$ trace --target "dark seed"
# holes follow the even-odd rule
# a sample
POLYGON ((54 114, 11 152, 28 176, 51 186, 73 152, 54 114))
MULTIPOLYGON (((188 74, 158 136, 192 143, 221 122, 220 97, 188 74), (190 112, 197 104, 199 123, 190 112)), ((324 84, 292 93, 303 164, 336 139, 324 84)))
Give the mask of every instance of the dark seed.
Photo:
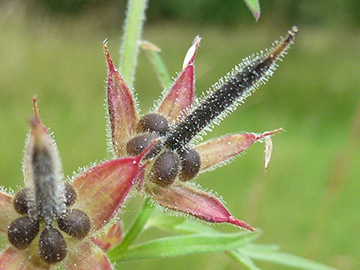
POLYGON ((67 248, 66 243, 63 237, 60 232, 56 229, 52 228, 46 228, 41 234, 39 244, 39 254, 41 258, 41 259, 50 264, 59 262, 63 260, 66 256, 67 254, 67 248))
POLYGON ((178 174, 179 170, 180 160, 176 153, 170 151, 166 151, 159 155, 159 156, 156 160, 150 172, 150 181, 162 186, 167 186, 172 184, 178 174))
POLYGON ((139 121, 136 127, 136 130, 138 133, 143 132, 155 132, 162 136, 166 134, 167 133, 169 129, 169 125, 167 120, 165 117, 158 114, 152 113, 153 114, 148 114, 142 117, 139 121))
POLYGON ((201 163, 200 157, 196 150, 187 148, 182 150, 180 154, 181 160, 181 164, 182 166, 181 171, 179 175, 179 179, 182 181, 187 181, 193 179, 198 173, 200 169, 201 163))
POLYGON ((136 156, 140 154, 156 139, 156 136, 157 135, 148 133, 149 134, 145 134, 137 136, 133 138, 126 144, 127 154, 132 156, 136 156))
POLYGON ((76 200, 77 196, 77 194, 75 190, 74 189, 71 184, 67 183, 65 185, 65 202, 66 206, 70 206, 74 204, 76 200))
POLYGON ((22 215, 24 215, 28 213, 30 197, 31 190, 28 188, 26 188, 21 190, 15 195, 14 200, 14 207, 16 211, 17 212, 22 215))
POLYGON ((8 238, 11 244, 15 247, 19 249, 24 249, 28 247, 39 232, 39 225, 37 221, 35 221, 29 217, 25 216, 17 219, 10 223, 8 227, 8 238))
POLYGON ((89 233, 90 229, 90 220, 88 216, 83 212, 81 210, 75 209, 70 209, 60 218, 58 220, 58 225, 60 229, 76 239, 81 239, 83 238, 89 233))

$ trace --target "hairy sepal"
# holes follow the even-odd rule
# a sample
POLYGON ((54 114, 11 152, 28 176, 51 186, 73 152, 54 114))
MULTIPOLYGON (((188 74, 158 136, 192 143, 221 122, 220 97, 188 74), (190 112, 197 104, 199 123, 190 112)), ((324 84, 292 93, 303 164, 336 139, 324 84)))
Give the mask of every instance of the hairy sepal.
POLYGON ((191 107, 194 101, 194 62, 197 51, 200 41, 200 37, 197 36, 194 40, 193 44, 188 51, 185 57, 183 68, 183 71, 179 75, 172 85, 170 89, 164 96, 165 96, 162 102, 156 112, 168 117, 169 120, 178 120, 179 115, 184 115, 187 110, 191 107))
POLYGON ((15 220, 18 216, 14 209, 13 202, 13 197, 10 195, 2 191, 0 191, 0 233, 6 233, 8 229, 8 225, 9 225, 11 221, 15 220))
POLYGON ((98 245, 102 250, 107 251, 119 244, 123 238, 123 223, 121 218, 120 218, 113 224, 112 224, 110 228, 105 235, 98 237, 92 239, 94 243, 98 245))
POLYGON ((110 56, 108 49, 107 42, 104 42, 104 49, 108 67, 107 101, 111 130, 112 141, 115 152, 118 157, 126 156, 126 144, 132 136, 132 132, 137 122, 138 118, 135 101, 131 91, 126 83, 114 66, 114 64, 110 56))
POLYGON ((175 183, 167 187, 163 187, 153 184, 148 184, 147 191, 155 202, 166 208, 188 214, 205 221, 213 223, 229 223, 250 231, 254 231, 254 228, 244 222, 234 218, 220 201, 215 197, 202 191, 200 191, 182 183, 175 183))
POLYGON ((140 170, 140 161, 136 158, 126 158, 122 159, 117 159, 100 164, 82 174, 75 179, 73 185, 78 195, 78 199, 74 206, 76 208, 82 209, 90 218, 93 231, 96 231, 103 227, 112 218, 122 205, 124 201, 131 189, 140 170))
POLYGON ((201 160, 201 165, 200 172, 213 169, 217 166, 220 166, 230 160, 237 155, 241 153, 250 147, 254 143, 258 141, 262 141, 266 138, 268 138, 274 134, 283 131, 283 129, 275 129, 277 130, 268 131, 260 134, 254 133, 244 133, 240 134, 226 135, 216 139, 210 140, 196 146, 195 145, 195 150, 199 153, 201 160))

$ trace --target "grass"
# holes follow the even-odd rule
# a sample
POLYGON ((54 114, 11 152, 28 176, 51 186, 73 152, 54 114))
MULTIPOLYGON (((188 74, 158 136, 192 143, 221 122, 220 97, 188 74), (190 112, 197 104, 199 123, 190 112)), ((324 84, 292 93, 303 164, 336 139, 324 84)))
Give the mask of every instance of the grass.
MULTIPOLYGON (((359 132, 355 127, 359 124, 359 84, 358 68, 360 40, 356 34, 342 29, 315 29, 299 26, 300 31, 295 43, 274 77, 233 114, 208 136, 215 137, 225 133, 244 131, 260 132, 284 126, 287 132, 274 136, 273 159, 267 172, 263 171, 263 146, 258 144, 249 149, 246 154, 226 167, 199 176, 197 180, 207 189, 211 189, 222 195, 232 213, 264 231, 260 243, 279 244, 283 251, 307 257, 343 269, 359 269, 360 264, 356 257, 360 253, 357 229, 360 223, 358 212, 360 184, 358 180, 360 175, 359 132)), ((36 19, 9 12, 0 16, 0 132, 1 136, 0 155, 0 184, 17 190, 22 184, 21 163, 25 138, 29 128, 28 121, 32 114, 31 99, 36 93, 42 120, 54 133, 62 157, 65 174, 70 174, 77 168, 106 158, 104 103, 106 69, 101 43, 107 36, 113 58, 117 61, 120 38, 119 27, 106 28, 87 17, 76 21, 64 19, 52 20, 46 18, 36 19)), ((272 29, 263 22, 253 27, 210 28, 168 23, 145 26, 144 37, 162 48, 162 55, 173 77, 180 70, 185 53, 195 35, 199 34, 204 38, 196 60, 197 92, 208 88, 243 58, 266 47, 280 35, 284 35, 288 25, 279 30, 272 29)), ((237 269, 237 265, 225 256, 218 254, 139 262, 122 264, 119 269, 166 269, 170 264, 173 269, 182 269, 185 265, 190 269, 237 269)), ((141 52, 135 82, 143 113, 148 110, 161 91, 151 66, 141 52)), ((123 212, 131 219, 137 209, 139 198, 134 198, 123 212)), ((276 265, 258 264, 266 269, 279 269, 276 265)), ((232 231, 236 228, 224 225, 217 228, 232 231)), ((159 232, 150 231, 143 237, 151 237, 159 232)))

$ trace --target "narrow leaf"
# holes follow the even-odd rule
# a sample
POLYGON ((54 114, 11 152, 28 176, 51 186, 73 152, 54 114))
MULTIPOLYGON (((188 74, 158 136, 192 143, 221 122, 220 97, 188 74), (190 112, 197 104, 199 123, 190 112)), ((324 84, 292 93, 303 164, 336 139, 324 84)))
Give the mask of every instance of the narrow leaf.
POLYGON ((244 0, 245 3, 248 7, 252 13, 256 20, 257 22, 260 17, 261 12, 260 7, 259 0, 244 0))
POLYGON ((162 87, 164 88, 168 87, 171 82, 171 78, 165 64, 162 59, 159 53, 162 50, 155 45, 150 42, 146 41, 142 41, 141 46, 141 48, 145 51, 147 56, 152 64, 155 71, 162 87))
POLYGON ((119 250, 124 249, 131 245, 133 243, 143 230, 154 209, 154 205, 151 204, 150 199, 146 199, 144 202, 143 206, 134 223, 126 234, 123 240, 118 246, 113 249, 115 250, 119 250))
POLYGON ((287 254, 278 252, 271 252, 262 250, 255 247, 258 245, 250 245, 252 246, 241 248, 241 252, 245 254, 249 257, 253 259, 271 262, 279 264, 297 268, 305 270, 335 270, 335 268, 328 266, 306 259, 298 257, 294 255, 287 254))
POLYGON ((243 266, 244 269, 251 270, 260 270, 260 268, 258 268, 250 258, 238 249, 227 252, 231 258, 232 258, 242 266, 243 266))
POLYGON ((233 249, 249 243, 257 238, 258 234, 256 233, 240 232, 242 233, 226 234, 219 233, 217 234, 201 234, 167 237, 147 242, 122 251, 120 253, 115 250, 109 251, 108 256, 112 261, 117 262, 132 260, 154 258, 162 258, 167 257, 180 256, 197 253, 220 252, 233 249))
POLYGON ((176 217, 168 215, 158 215, 158 216, 151 218, 148 225, 154 227, 156 227, 170 230, 175 231, 182 233, 216 233, 217 231, 209 226, 209 225, 202 223, 186 218, 176 217))

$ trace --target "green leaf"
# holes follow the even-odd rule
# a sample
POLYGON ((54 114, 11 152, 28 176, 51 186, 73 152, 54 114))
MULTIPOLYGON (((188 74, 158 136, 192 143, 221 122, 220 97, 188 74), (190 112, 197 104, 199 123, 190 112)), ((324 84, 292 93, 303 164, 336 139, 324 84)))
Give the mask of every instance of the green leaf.
POLYGON ((253 259, 258 260, 266 261, 288 266, 305 270, 335 270, 335 268, 328 266, 306 259, 298 257, 293 255, 277 252, 272 251, 272 249, 262 245, 253 245, 248 245, 240 249, 241 253, 242 253, 253 259))
POLYGON ((228 253, 231 258, 232 258, 242 266, 243 266, 244 269, 253 270, 260 270, 248 256, 244 254, 243 253, 241 250, 237 249, 238 250, 233 250, 229 252, 228 253))
POLYGON ((183 233, 216 233, 217 231, 209 226, 209 225, 193 220, 186 218, 182 218, 166 215, 159 215, 155 217, 152 217, 149 221, 148 226, 158 227, 159 228, 166 229, 183 233))
POLYGON ((154 240, 140 244, 118 252, 114 249, 107 253, 111 261, 117 262, 141 259, 156 258, 179 256, 198 253, 216 252, 220 252, 234 249, 249 243, 258 237, 258 232, 241 232, 232 234, 216 233, 212 234, 208 233, 187 235, 168 237, 154 240))
POLYGON ((248 7, 252 13, 256 20, 257 22, 260 17, 260 12, 261 14, 259 0, 244 0, 245 3, 248 7))
POLYGON ((147 56, 152 64, 155 71, 162 87, 165 88, 169 86, 171 82, 171 78, 165 64, 162 59, 159 53, 160 49, 158 48, 153 44, 149 42, 142 42, 141 48, 145 51, 147 56))
POLYGON ((145 227, 155 207, 152 205, 149 198, 146 198, 144 202, 142 208, 133 224, 126 234, 124 238, 119 245, 118 245, 112 249, 112 251, 117 252, 121 250, 126 248, 132 244, 141 233, 145 227))

